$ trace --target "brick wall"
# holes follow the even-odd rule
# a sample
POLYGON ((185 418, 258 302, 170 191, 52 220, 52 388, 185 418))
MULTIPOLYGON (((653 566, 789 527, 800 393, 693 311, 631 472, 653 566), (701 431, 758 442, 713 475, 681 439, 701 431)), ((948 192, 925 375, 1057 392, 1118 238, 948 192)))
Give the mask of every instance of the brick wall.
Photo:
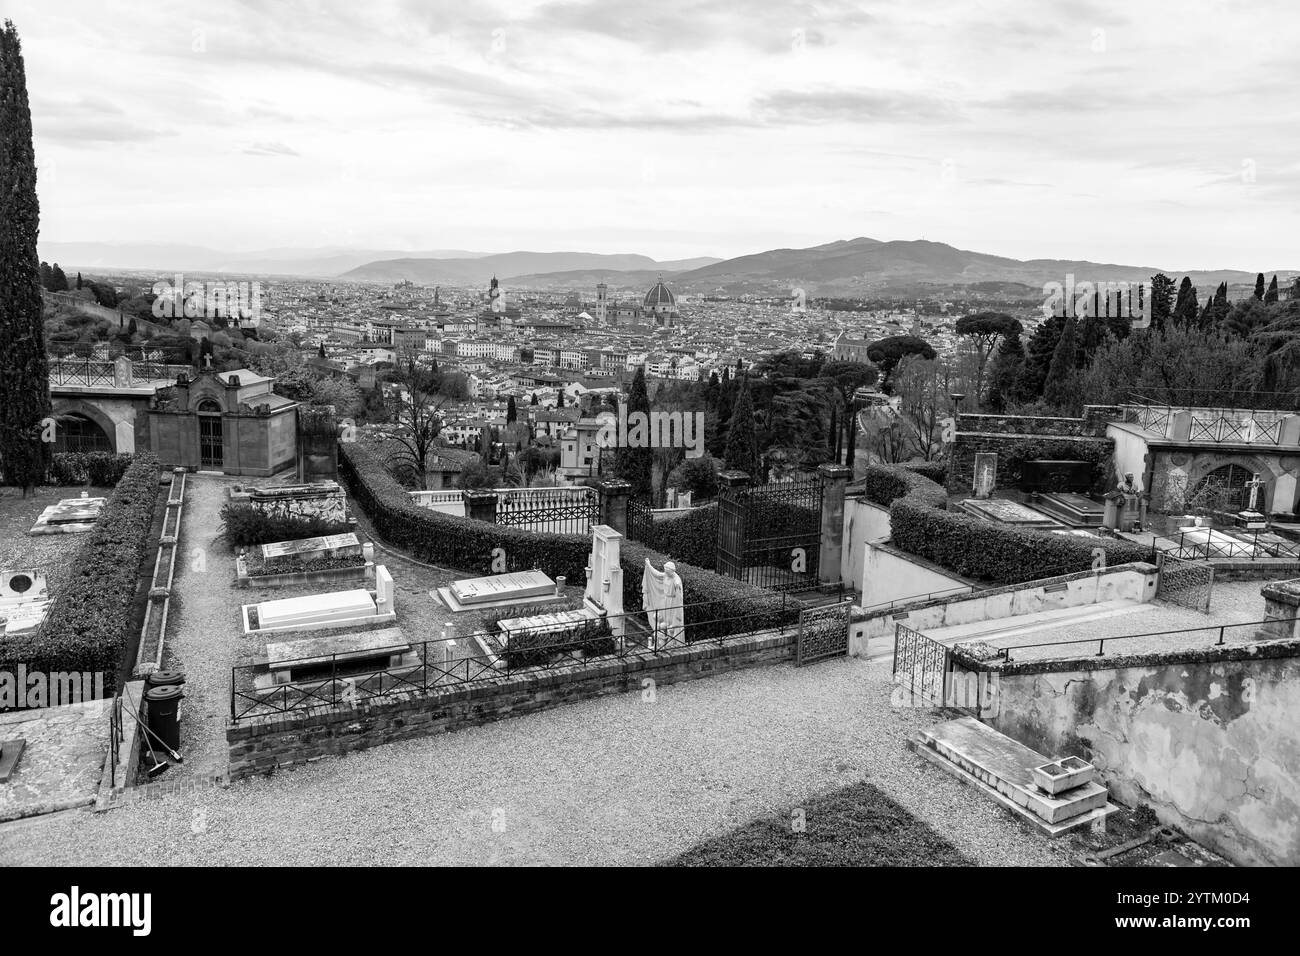
POLYGON ((691 646, 669 654, 634 656, 595 666, 576 665, 529 676, 518 676, 491 683, 464 685, 461 689, 435 695, 417 691, 396 694, 352 707, 323 706, 287 714, 226 721, 230 779, 235 779, 395 741, 418 738, 532 712, 583 699, 640 690, 647 678, 660 685, 792 659, 796 637, 792 631, 727 639, 724 645, 691 646))
MULTIPOLYGON (((1060 442, 1066 446, 1039 457, 1090 460, 1098 462, 1094 472, 1094 493, 1103 493, 1110 472, 1113 443, 1111 438, 1064 435, 959 431, 951 448, 947 489, 955 495, 969 495, 973 486, 975 454, 980 453, 993 453, 998 455, 996 484, 998 488, 1010 488, 1019 486, 1021 477, 1019 468, 1012 458, 1027 442, 1060 442)), ((962 416, 963 420, 975 416, 962 416)), ((983 418, 998 416, 977 416, 983 418)))

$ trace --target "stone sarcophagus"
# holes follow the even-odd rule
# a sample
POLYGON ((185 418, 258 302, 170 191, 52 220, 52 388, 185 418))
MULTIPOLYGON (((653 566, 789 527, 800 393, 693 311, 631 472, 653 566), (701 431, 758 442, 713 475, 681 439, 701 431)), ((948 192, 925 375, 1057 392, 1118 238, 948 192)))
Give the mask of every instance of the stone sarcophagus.
POLYGON ((234 487, 229 493, 229 503, 251 507, 271 517, 313 518, 338 524, 351 524, 355 522, 349 514, 345 493, 341 485, 333 480, 318 483, 269 486, 250 488, 234 487))

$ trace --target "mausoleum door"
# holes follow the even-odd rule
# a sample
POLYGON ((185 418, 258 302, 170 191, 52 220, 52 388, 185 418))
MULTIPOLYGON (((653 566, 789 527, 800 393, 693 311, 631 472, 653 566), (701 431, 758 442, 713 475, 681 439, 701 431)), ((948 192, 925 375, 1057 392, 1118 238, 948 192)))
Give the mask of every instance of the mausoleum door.
POLYGON ((224 467, 224 446, 223 423, 219 406, 210 400, 203 400, 196 411, 199 425, 200 466, 219 468, 224 467))

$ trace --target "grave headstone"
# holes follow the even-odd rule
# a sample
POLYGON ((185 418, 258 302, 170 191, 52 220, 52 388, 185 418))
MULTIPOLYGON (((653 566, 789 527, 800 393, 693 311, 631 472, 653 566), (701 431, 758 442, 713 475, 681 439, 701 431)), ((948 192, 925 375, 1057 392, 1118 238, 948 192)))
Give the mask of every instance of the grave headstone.
POLYGON ((439 589, 440 596, 444 590, 453 600, 451 606, 456 610, 480 607, 496 606, 512 602, 534 600, 554 595, 556 584, 550 577, 538 570, 530 570, 455 581, 445 588, 439 589))
POLYGON ((976 497, 982 499, 989 499, 996 487, 997 455, 992 453, 975 453, 973 490, 976 497))
POLYGON ((261 546, 261 555, 264 560, 292 556, 307 560, 362 555, 362 547, 355 533, 346 533, 267 543, 261 546))
POLYGON ((618 639, 623 636, 625 628, 623 617, 623 574, 620 561, 622 534, 608 525, 593 525, 592 530, 592 548, 587 569, 587 583, 584 595, 584 605, 608 617, 611 631, 618 639))

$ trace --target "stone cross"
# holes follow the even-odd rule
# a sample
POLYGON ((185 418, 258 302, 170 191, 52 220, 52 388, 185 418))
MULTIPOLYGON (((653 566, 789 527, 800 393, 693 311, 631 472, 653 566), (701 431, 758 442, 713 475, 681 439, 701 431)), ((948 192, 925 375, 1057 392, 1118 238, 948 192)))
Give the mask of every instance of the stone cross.
POLYGON ((1255 473, 1252 480, 1246 483, 1246 487, 1250 488, 1248 510, 1253 511, 1258 511, 1259 501, 1259 493, 1265 483, 1262 481, 1259 473, 1255 473))

